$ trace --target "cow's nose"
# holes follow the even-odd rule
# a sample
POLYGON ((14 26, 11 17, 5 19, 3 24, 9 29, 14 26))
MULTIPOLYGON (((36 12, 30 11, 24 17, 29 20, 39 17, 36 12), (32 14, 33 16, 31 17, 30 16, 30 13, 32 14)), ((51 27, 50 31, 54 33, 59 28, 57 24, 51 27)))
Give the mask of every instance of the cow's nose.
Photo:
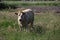
POLYGON ((22 21, 21 18, 20 21, 22 21))

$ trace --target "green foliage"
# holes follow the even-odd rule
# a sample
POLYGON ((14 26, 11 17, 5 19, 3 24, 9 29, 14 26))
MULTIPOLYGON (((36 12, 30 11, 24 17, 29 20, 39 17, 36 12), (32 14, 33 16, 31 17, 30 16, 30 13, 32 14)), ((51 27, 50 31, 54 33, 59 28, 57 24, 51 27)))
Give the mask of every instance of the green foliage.
POLYGON ((11 21, 3 20, 5 21, 0 22, 0 27, 4 27, 13 26, 13 22, 11 21))
POLYGON ((32 5, 36 6, 40 5, 39 6, 41 5, 42 6, 56 6, 60 5, 60 2, 59 1, 55 2, 57 1, 41 1, 37 2, 39 1, 33 2, 31 2, 27 1, 29 2, 17 1, 3 1, 3 3, 5 3, 7 5, 13 5, 24 6, 34 6, 32 5))

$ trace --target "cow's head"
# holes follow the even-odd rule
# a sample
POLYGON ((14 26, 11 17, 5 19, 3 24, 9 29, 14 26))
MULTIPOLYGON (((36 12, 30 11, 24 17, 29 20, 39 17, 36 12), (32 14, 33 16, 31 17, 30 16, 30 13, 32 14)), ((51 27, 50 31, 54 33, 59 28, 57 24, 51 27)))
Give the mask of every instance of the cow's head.
POLYGON ((24 20, 24 17, 25 13, 23 12, 19 12, 14 14, 18 15, 18 20, 20 21, 24 20))

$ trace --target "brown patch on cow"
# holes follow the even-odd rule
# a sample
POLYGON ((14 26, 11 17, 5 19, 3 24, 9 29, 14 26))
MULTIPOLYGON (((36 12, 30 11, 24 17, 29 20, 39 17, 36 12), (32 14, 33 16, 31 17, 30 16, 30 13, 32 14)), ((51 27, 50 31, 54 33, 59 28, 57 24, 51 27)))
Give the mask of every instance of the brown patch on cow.
POLYGON ((26 9, 24 8, 17 8, 16 11, 19 11, 21 12, 26 9))

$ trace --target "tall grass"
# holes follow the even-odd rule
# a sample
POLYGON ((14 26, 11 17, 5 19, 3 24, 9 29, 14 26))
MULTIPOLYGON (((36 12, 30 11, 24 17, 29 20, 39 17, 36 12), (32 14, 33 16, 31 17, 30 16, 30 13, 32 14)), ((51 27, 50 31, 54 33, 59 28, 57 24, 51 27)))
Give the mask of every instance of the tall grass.
POLYGON ((15 12, 2 12, 4 11, 0 12, 1 13, 0 16, 0 39, 3 40, 60 40, 60 18, 59 20, 60 17, 58 13, 58 15, 53 13, 54 12, 49 11, 51 12, 42 13, 44 12, 38 13, 40 14, 35 14, 34 24, 34 28, 35 28, 34 32, 25 32, 23 31, 19 32, 19 30, 17 22, 17 16, 13 13, 15 12))

